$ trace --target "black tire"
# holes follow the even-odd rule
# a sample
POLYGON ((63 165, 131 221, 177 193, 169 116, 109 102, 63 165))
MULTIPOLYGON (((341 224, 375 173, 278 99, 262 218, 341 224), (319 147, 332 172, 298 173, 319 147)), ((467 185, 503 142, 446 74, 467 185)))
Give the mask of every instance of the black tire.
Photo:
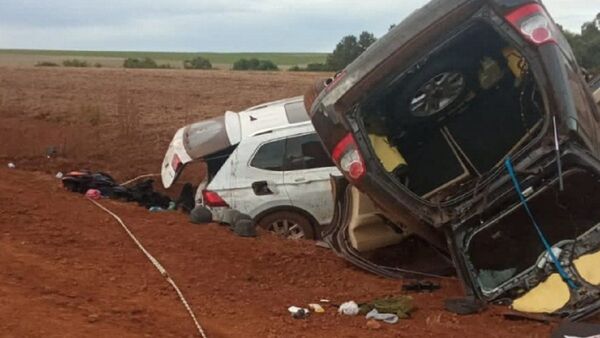
POLYGON ((395 119, 402 125, 413 125, 437 120, 458 106, 464 103, 470 92, 474 91, 479 87, 477 77, 479 65, 474 65, 470 58, 447 57, 443 59, 438 57, 428 63, 415 73, 402 81, 401 91, 393 107, 395 119))
POLYGON ((266 230, 274 232, 283 237, 290 239, 308 239, 310 240, 315 239, 315 235, 313 227, 309 218, 297 212, 291 211, 278 211, 266 215, 256 222, 258 226, 266 230), (302 233, 302 236, 299 235, 299 229, 302 233))

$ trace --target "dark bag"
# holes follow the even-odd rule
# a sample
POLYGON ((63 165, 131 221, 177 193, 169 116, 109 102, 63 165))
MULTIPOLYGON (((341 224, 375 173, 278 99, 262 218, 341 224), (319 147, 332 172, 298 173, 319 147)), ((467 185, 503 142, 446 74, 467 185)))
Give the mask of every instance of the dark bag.
POLYGON ((84 194, 90 189, 96 189, 101 191, 103 195, 110 195, 110 192, 117 184, 111 176, 105 173, 99 172, 93 173, 84 169, 79 171, 72 171, 63 176, 62 181, 64 187, 73 192, 84 194))

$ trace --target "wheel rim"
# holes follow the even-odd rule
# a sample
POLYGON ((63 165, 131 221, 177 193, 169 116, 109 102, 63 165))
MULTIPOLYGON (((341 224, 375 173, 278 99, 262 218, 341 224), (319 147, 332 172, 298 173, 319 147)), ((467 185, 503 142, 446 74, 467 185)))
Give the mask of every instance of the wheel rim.
POLYGON ((280 236, 285 238, 294 240, 303 239, 305 235, 303 229, 298 223, 288 219, 280 219, 282 220, 277 220, 270 225, 269 230, 280 236))
POLYGON ((427 117, 438 113, 454 103, 461 94, 465 88, 465 78, 461 73, 453 72, 444 72, 432 78, 420 87, 411 101, 410 108, 411 114, 417 117, 427 117))

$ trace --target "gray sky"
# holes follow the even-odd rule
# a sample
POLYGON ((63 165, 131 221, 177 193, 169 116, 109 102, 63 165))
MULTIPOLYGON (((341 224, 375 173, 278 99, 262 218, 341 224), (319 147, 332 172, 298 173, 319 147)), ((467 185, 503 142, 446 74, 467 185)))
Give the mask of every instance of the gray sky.
MULTIPOLYGON (((343 35, 357 34, 364 30, 371 31, 378 37, 386 32, 390 24, 398 22, 427 1, 423 0, 253 0, 244 2, 232 0, 102 0, 0 0, 0 48, 70 49, 89 50, 137 50, 160 51, 271 52, 330 52, 343 35)), ((579 31, 582 23, 591 20, 600 10, 600 0, 545 0, 547 7, 557 22, 573 31, 579 31)))

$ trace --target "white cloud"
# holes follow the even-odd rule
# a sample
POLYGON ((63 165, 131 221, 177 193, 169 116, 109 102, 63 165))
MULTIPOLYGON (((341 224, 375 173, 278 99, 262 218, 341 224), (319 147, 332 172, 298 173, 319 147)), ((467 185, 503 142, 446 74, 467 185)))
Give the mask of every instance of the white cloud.
MULTIPOLYGON (((357 34, 364 30, 372 31, 378 36, 385 33, 389 25, 400 21, 414 10, 424 4, 426 0, 407 1, 389 0, 306 0, 302 1, 278 0, 233 1, 227 0, 180 0, 176 2, 164 0, 115 0, 93 1, 69 0, 48 0, 43 2, 35 0, 0 0, 0 48, 81 49, 130 50, 223 51, 330 51, 341 37, 348 34, 357 34)), ((547 8, 559 23, 571 30, 578 31, 582 23, 592 19, 600 7, 600 0, 546 0, 547 8)))

